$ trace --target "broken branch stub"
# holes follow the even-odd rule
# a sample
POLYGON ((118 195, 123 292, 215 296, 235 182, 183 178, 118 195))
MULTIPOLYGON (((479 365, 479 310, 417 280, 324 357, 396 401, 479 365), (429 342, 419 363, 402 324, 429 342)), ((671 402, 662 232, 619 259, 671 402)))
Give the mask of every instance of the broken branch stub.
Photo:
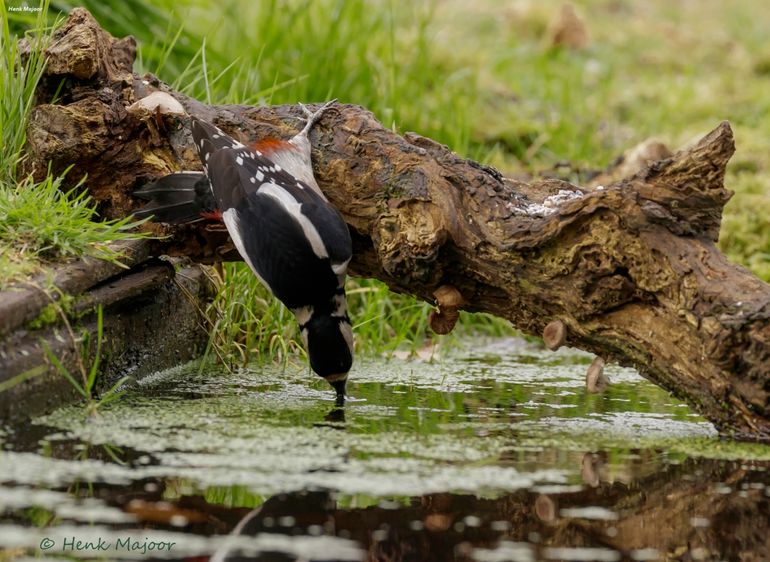
POLYGON ((547 349, 555 351, 562 347, 566 342, 567 332, 565 324, 559 320, 554 320, 546 325, 543 331, 542 338, 547 349))
MULTIPOLYGON (((558 317, 568 331, 570 344, 615 362, 636 367, 643 375, 682 398, 724 432, 737 432, 757 439, 770 437, 770 287, 742 268, 729 263, 715 246, 723 207, 731 193, 723 185, 725 165, 735 149, 729 124, 723 123, 697 143, 628 177, 599 188, 580 188, 559 180, 525 182, 503 179, 498 172, 461 157, 436 142, 414 134, 404 138, 383 127, 368 110, 341 103, 325 113, 310 135, 316 180, 349 225, 354 243, 352 274, 384 280, 393 290, 410 293, 430 302, 436 289, 449 284, 462 294, 466 311, 485 311, 506 318, 525 333, 540 335, 550 320, 558 317)), ((208 106, 171 90, 151 75, 144 77, 96 71, 90 78, 66 81, 57 104, 42 104, 33 111, 28 137, 33 169, 44 171, 50 158, 56 171, 75 163, 72 181, 88 173, 88 188, 105 217, 125 216, 143 204, 130 194, 142 184, 179 169, 200 169, 185 116, 156 112, 148 117, 125 109, 155 91, 168 91, 190 114, 213 123, 244 143, 267 136, 289 138, 297 132, 299 107, 208 106)), ((199 223, 185 226, 152 225, 155 232, 169 237, 156 242, 155 252, 186 255, 205 263, 237 257, 224 228, 199 223)), ((124 69, 133 52, 130 44, 109 38, 83 9, 72 11, 80 25, 66 27, 72 34, 90 28, 89 40, 104 46, 84 51, 98 54, 97 69, 124 69)), ((43 81, 40 99, 51 100, 53 82, 43 81)), ((53 43, 69 40, 66 33, 53 43)))
POLYGON ((441 285, 434 293, 438 310, 430 312, 429 321, 430 328, 437 334, 442 335, 448 334, 454 327, 459 317, 460 309, 464 302, 462 296, 456 288, 446 285, 441 285))
POLYGON ((596 394, 602 394, 609 384, 609 379, 604 373, 605 360, 600 357, 596 357, 589 367, 586 373, 586 389, 589 393, 596 394))

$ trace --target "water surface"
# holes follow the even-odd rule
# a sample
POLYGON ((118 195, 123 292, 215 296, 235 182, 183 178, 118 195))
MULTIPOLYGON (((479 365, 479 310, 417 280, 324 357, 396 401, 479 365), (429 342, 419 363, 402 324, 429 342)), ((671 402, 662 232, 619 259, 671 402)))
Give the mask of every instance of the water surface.
POLYGON ((483 341, 432 361, 360 361, 352 374, 349 402, 338 409, 324 382, 299 367, 284 370, 262 366, 232 373, 199 370, 195 364, 160 373, 137 385, 95 419, 86 419, 82 406, 67 407, 1 435, 0 474, 0 559, 22 559, 26 556, 111 559, 222 560, 523 561, 548 560, 762 560, 770 558, 769 447, 722 442, 710 424, 631 370, 610 366, 605 370, 613 383, 603 395, 587 395, 583 377, 592 357, 576 351, 548 352, 519 340, 483 341))

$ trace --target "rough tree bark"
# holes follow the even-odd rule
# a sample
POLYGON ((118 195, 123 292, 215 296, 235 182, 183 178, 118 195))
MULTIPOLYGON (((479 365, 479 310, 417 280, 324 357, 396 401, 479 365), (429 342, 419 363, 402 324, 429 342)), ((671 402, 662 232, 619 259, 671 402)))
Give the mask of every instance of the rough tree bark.
MULTIPOLYGON (((696 144, 612 184, 583 189, 559 180, 524 182, 503 178, 497 171, 463 158, 430 139, 408 133, 402 137, 381 126, 369 111, 342 103, 327 113, 311 133, 317 182, 348 222, 354 241, 353 275, 379 278, 394 289, 432 302, 435 289, 448 285, 459 289, 465 310, 490 312, 505 318, 526 333, 540 335, 549 323, 560 322, 566 330, 566 343, 636 369, 645 376, 687 402, 725 433, 758 439, 770 438, 770 287, 743 268, 728 262, 716 247, 723 207, 733 193, 723 187, 725 167, 735 148, 729 124, 723 123, 696 144)), ((117 41, 104 32, 85 10, 75 9, 49 48, 49 65, 28 130, 30 165, 42 174, 50 161, 56 173, 72 164, 71 181, 88 173, 88 188, 105 217, 124 216, 142 204, 130 194, 145 182, 179 169, 199 169, 184 115, 126 109, 155 90, 170 92, 190 114, 213 122, 243 142, 274 134, 287 139, 297 131, 298 107, 207 106, 171 90, 156 78, 132 75, 135 46, 131 38, 117 41), (63 79, 56 104, 49 102, 63 79)), ((187 227, 155 226, 157 232, 171 237, 157 242, 156 252, 187 255, 203 263, 235 257, 224 229, 201 223, 187 227)))

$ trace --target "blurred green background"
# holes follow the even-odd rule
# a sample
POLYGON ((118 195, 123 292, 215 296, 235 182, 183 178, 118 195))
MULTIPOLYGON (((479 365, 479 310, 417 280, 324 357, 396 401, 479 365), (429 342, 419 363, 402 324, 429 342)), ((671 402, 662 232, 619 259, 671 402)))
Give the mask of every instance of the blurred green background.
POLYGON ((133 35, 139 42, 138 72, 153 72, 182 91, 213 103, 269 104, 320 101, 335 97, 370 108, 383 123, 401 132, 411 130, 445 143, 460 154, 489 163, 508 173, 537 172, 562 161, 572 162, 574 171, 602 168, 627 148, 653 135, 675 148, 693 140, 726 119, 733 125, 739 149, 730 166, 727 185, 737 192, 726 212, 722 246, 731 257, 749 266, 766 280, 770 279, 770 212, 768 181, 770 145, 770 5, 752 0, 647 0, 588 0, 572 3, 585 37, 558 46, 558 23, 565 3, 560 0, 402 1, 388 0, 226 0, 216 3, 199 0, 143 0, 67 2, 53 1, 52 13, 85 5, 114 36, 133 35))

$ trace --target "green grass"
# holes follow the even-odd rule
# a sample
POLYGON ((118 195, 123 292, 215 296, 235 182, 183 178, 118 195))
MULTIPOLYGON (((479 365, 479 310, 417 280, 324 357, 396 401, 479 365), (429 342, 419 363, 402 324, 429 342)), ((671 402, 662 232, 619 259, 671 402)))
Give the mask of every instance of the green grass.
POLYGON ((86 178, 73 189, 66 192, 61 191, 62 177, 49 175, 38 183, 29 176, 20 175, 23 163, 27 121, 35 100, 35 90, 45 65, 43 53, 56 22, 49 26, 46 2, 34 21, 33 29, 25 35, 31 47, 29 56, 23 58, 18 46, 18 36, 11 33, 12 23, 8 16, 19 12, 8 12, 5 5, 1 5, 0 22, 3 31, 0 42, 0 135, 2 142, 0 149, 0 289, 41 270, 45 265, 73 257, 91 256, 120 263, 120 255, 108 245, 112 242, 146 236, 134 230, 141 223, 127 219, 103 222, 98 220, 94 205, 86 194, 86 178))
MULTIPOLYGON (((0 17, 0 25, 2 32, 0 40, 0 136, 2 151, 0 159, 0 180, 3 184, 14 183, 17 177, 17 169, 23 157, 23 148, 26 141, 26 125, 29 114, 34 104, 34 92, 45 66, 43 51, 48 44, 48 35, 44 33, 30 34, 26 37, 30 46, 30 53, 26 62, 22 62, 17 37, 11 34, 7 13, 4 3, 0 3, 2 10, 0 17)), ((46 13, 41 12, 37 22, 39 31, 47 20, 46 13)))
MULTIPOLYGON (((293 314, 267 292, 244 263, 230 263, 223 266, 223 279, 215 299, 205 314, 211 335, 207 354, 232 368, 265 359, 284 364, 304 362, 306 356, 293 314)), ((375 280, 349 279, 346 286, 350 312, 356 340, 356 352, 366 354, 417 353, 422 347, 431 345, 433 340, 428 325, 429 305, 408 296, 392 294, 384 284, 375 280)), ((466 321, 465 332, 472 326, 485 333, 501 335, 512 332, 507 322, 480 314, 477 319, 466 321)))
MULTIPOLYGON (((41 182, 34 182, 29 176, 15 186, 7 184, 0 189, 0 240, 12 242, 15 249, 8 257, 26 265, 86 255, 119 263, 121 254, 108 244, 118 240, 145 235, 132 231, 138 223, 130 217, 118 220, 98 222, 95 208, 80 185, 66 192, 61 189, 63 177, 49 176, 41 182)), ((0 285, 11 280, 0 270, 0 285)))
POLYGON ((44 340, 42 344, 49 362, 72 386, 84 399, 86 411, 91 417, 97 415, 98 409, 118 399, 122 393, 121 387, 129 381, 130 377, 124 376, 109 388, 104 390, 98 398, 96 394, 97 383, 99 379, 99 368, 102 357, 103 331, 103 310, 100 305, 97 309, 97 324, 94 343, 90 332, 85 331, 81 337, 77 337, 64 311, 58 303, 52 299, 51 304, 55 307, 63 322, 68 335, 76 349, 76 372, 71 372, 51 350, 44 340))
POLYGON ((267 359, 286 365, 304 354, 297 326, 292 313, 273 297, 256 279, 252 272, 242 263, 226 263, 222 269, 223 278, 211 276, 220 285, 217 295, 205 314, 209 324, 210 338, 207 355, 216 357, 228 367, 246 366, 251 361, 267 359))
MULTIPOLYGON (((470 3, 453 0, 406 3, 393 0, 265 0, 250 2, 226 0, 215 5, 201 0, 128 0, 119 6, 97 0, 81 1, 114 36, 135 35, 139 44, 138 72, 153 72, 179 90, 211 103, 273 104, 323 101, 334 97, 369 108, 385 124, 401 132, 413 130, 447 144, 459 153, 495 166, 507 173, 536 173, 565 160, 573 164, 568 178, 580 183, 587 171, 603 168, 624 150, 653 135, 677 149, 728 118, 735 128, 738 152, 728 170, 727 185, 737 193, 725 211, 721 244, 729 256, 770 281, 770 221, 759 209, 770 208, 770 53, 766 38, 770 11, 759 9, 753 0, 705 0, 689 3, 588 0, 575 2, 591 36, 586 49, 575 51, 547 45, 548 25, 561 7, 562 0, 513 3, 495 0, 470 3)), ((285 362, 301 353, 293 321, 241 264, 225 266, 226 282, 210 314, 217 351, 234 364, 269 355, 285 362)), ((359 352, 377 353, 403 349, 415 351, 434 342, 426 327, 430 306, 387 291, 381 283, 353 279, 348 286, 359 352)), ((507 333, 507 324, 478 315, 464 315, 458 329, 507 333)), ((70 8, 76 3, 54 0, 54 9, 70 8)), ((20 28, 22 16, 13 13, 10 27, 20 28)))

